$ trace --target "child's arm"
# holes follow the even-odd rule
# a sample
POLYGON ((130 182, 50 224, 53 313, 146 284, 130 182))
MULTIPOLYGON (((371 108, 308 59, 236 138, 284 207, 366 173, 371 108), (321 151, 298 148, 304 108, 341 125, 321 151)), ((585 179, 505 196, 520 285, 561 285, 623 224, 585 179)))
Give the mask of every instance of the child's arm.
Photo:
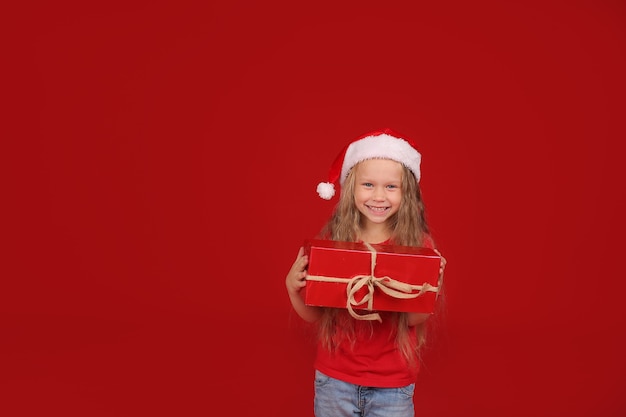
POLYGON ((308 257, 304 254, 304 250, 301 246, 298 255, 286 278, 286 286, 293 308, 302 319, 308 322, 314 322, 320 319, 323 311, 318 307, 306 306, 302 297, 301 291, 306 285, 306 273, 305 269, 308 263, 308 257))
POLYGON ((430 314, 424 313, 408 313, 408 326, 415 326, 425 322, 430 316, 430 314))

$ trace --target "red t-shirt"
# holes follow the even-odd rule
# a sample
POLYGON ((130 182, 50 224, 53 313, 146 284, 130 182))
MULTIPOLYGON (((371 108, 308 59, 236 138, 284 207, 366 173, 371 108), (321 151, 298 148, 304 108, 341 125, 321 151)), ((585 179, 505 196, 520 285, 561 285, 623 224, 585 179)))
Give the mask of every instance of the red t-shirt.
MULTIPOLYGON (((402 354, 397 348, 395 341, 397 324, 392 318, 392 313, 380 312, 382 322, 372 321, 354 320, 354 344, 344 338, 332 353, 319 343, 315 363, 315 368, 328 376, 357 385, 386 388, 401 387, 415 382, 419 368, 419 362, 410 367, 402 354)), ((411 341, 416 341, 415 327, 409 327, 409 337, 411 341)), ((425 237, 423 246, 433 248, 433 243, 431 237, 425 237)), ((338 313, 348 315, 347 310, 343 310, 338 313)))
MULTIPOLYGON (((330 352, 320 344, 318 345, 315 368, 328 376, 357 385, 388 388, 405 386, 415 382, 418 370, 418 365, 410 367, 405 359, 396 346, 395 340, 396 324, 387 312, 379 312, 383 322, 373 321, 354 320, 355 334, 355 340, 354 345, 344 338, 334 351, 330 352)), ((415 327, 409 327, 409 337, 415 341, 415 327)), ((348 314, 347 311, 340 311, 339 314, 348 314)))

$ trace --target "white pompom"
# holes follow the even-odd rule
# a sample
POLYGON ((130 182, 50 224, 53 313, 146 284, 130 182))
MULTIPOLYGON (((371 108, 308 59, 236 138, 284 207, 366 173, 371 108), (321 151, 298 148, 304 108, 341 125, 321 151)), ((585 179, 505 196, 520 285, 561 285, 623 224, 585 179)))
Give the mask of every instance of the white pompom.
POLYGON ((329 200, 335 195, 335 191, 334 186, 332 183, 324 182, 318 184, 317 188, 317 192, 322 199, 329 200))

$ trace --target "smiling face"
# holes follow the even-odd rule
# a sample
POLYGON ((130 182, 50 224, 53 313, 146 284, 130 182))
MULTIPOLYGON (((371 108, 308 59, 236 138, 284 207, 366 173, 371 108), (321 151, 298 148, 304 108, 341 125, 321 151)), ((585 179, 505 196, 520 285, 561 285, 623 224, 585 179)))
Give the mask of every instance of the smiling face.
POLYGON ((399 209, 402 197, 402 178, 403 172, 402 165, 398 162, 386 159, 372 159, 363 161, 355 166, 354 200, 356 207, 363 216, 363 226, 365 230, 385 224, 399 209))

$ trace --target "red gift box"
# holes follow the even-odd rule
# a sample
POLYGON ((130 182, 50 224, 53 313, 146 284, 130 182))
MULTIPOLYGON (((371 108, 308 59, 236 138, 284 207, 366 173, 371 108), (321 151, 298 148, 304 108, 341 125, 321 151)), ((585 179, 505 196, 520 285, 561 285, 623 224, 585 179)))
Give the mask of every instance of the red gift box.
POLYGON ((369 310, 432 313, 435 305, 441 283, 439 281, 440 257, 433 249, 413 247, 346 242, 311 239, 304 242, 305 252, 309 258, 305 296, 305 304, 313 306, 340 307, 347 308, 355 318, 372 320, 381 318, 375 314, 364 314, 353 310, 369 310))

